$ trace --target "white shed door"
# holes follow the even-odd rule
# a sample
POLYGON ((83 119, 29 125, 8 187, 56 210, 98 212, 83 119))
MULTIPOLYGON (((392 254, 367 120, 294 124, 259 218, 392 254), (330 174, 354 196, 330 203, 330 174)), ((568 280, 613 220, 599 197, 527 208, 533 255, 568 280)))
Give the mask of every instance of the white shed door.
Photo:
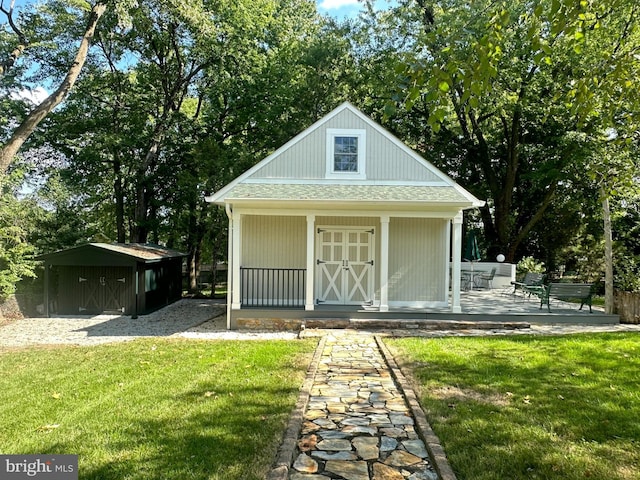
POLYGON ((317 303, 336 304, 373 304, 374 268, 374 228, 317 228, 317 268, 316 275, 317 303))

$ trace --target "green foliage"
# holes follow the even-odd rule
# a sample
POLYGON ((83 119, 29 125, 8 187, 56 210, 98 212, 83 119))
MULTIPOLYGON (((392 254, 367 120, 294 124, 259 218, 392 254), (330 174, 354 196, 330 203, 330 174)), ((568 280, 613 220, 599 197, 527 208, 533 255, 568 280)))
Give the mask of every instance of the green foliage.
MULTIPOLYGON (((75 90, 62 107, 52 115, 42 140, 59 146, 69 162, 59 176, 75 202, 75 208, 82 211, 96 229, 113 240, 158 241, 209 259, 210 251, 200 252, 204 238, 221 237, 225 218, 204 202, 205 195, 218 189, 277 148, 342 100, 340 85, 349 45, 332 30, 321 32, 322 22, 308 0, 264 0, 259 6, 252 2, 189 3, 155 0, 147 0, 136 4, 127 14, 131 28, 123 26, 114 11, 108 11, 99 27, 99 41, 75 90)), ((215 242, 224 247, 224 237, 215 242)))
POLYGON ((613 204, 615 211, 612 221, 614 234, 614 283, 616 288, 623 291, 640 292, 640 195, 623 197, 613 204))
POLYGON ((604 244, 601 235, 595 236, 583 230, 580 235, 576 236, 571 244, 562 249, 558 254, 558 259, 559 265, 563 265, 566 273, 573 280, 580 282, 597 282, 603 280, 605 267, 604 258, 604 244))
MULTIPOLYGON (((564 247, 590 237, 599 246, 598 186, 604 185, 612 197, 623 196, 637 177, 629 167, 637 163, 638 90, 632 80, 638 77, 638 34, 635 1, 494 1, 402 2, 386 11, 369 10, 368 15, 342 23, 319 17, 311 0, 224 0, 216 2, 182 2, 174 0, 110 0, 82 75, 70 97, 47 120, 46 125, 30 139, 32 145, 49 145, 63 157, 41 197, 48 211, 40 214, 39 231, 30 236, 38 251, 62 248, 99 235, 109 241, 148 240, 169 244, 205 260, 225 256, 225 214, 206 204, 203 198, 249 168, 347 98, 488 204, 478 215, 489 256, 504 252, 510 261, 527 255, 542 259, 548 268, 586 255, 561 252, 564 247), (603 132, 610 125, 618 138, 604 147, 603 132)), ((58 81, 64 73, 86 19, 86 2, 54 0, 22 6, 19 23, 32 42, 9 77, 0 79, 0 140, 24 114, 27 104, 9 97, 9 89, 58 81)), ((636 262, 622 241, 616 247, 625 260, 616 272, 621 284, 630 282, 636 262)), ((0 52, 10 51, 16 40, 8 30, 0 30, 0 52)), ((624 202, 614 204, 624 212, 624 202)))
POLYGON ((491 249, 505 252, 510 260, 531 252, 531 235, 554 204, 573 191, 577 174, 584 176, 597 135, 591 134, 613 124, 622 125, 637 110, 636 91, 629 83, 640 65, 634 53, 639 45, 635 2, 624 0, 605 2, 513 1, 484 1, 418 2, 401 6, 397 17, 414 26, 401 45, 402 64, 397 65, 401 89, 395 106, 418 109, 422 128, 428 127, 424 142, 435 163, 450 172, 477 196, 488 202, 482 217, 491 249))
POLYGON ((617 290, 629 292, 640 292, 640 255, 616 254, 614 265, 614 284, 617 290))
POLYGON ((519 278, 524 276, 527 272, 538 273, 545 273, 545 267, 544 262, 539 261, 534 258, 529 256, 523 258, 517 263, 516 268, 516 274, 519 278))
POLYGON ((36 199, 44 206, 29 239, 39 253, 47 253, 67 248, 90 241, 99 241, 94 238, 100 230, 92 221, 92 215, 86 212, 65 186, 57 172, 53 172, 44 186, 37 192, 36 199))
POLYGON ((33 224, 33 208, 28 202, 16 199, 15 192, 17 186, 22 177, 21 172, 17 171, 9 175, 0 174, 0 301, 4 300, 15 291, 16 285, 22 278, 35 276, 34 269, 35 265, 31 258, 34 250, 28 241, 28 236, 33 224))

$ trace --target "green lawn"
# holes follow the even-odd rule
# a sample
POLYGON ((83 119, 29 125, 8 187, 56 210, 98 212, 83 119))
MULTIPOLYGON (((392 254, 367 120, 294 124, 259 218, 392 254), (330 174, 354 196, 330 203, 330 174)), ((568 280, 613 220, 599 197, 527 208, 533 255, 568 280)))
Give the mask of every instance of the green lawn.
POLYGON ((560 337, 501 337, 429 339, 399 339, 386 341, 405 371, 410 371, 430 423, 441 441, 459 480, 516 479, 602 479, 640 479, 640 336, 633 334, 586 334, 560 337))
POLYGON ((316 343, 308 341, 283 341, 255 342, 163 340, 156 339, 93 347, 40 348, 0 353, 0 454, 48 453, 79 454, 80 479, 240 479, 262 479, 271 464, 316 343))

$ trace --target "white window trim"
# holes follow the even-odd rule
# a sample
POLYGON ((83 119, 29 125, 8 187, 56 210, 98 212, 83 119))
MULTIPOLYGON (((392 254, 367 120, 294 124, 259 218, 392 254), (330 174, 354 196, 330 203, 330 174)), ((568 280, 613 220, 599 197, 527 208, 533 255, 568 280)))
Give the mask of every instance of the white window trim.
POLYGON ((366 130, 362 129, 326 129, 326 179, 366 179, 366 130), (358 157, 357 155, 358 168, 357 172, 342 172, 334 170, 334 152, 335 138, 340 136, 351 137, 358 137, 358 157))

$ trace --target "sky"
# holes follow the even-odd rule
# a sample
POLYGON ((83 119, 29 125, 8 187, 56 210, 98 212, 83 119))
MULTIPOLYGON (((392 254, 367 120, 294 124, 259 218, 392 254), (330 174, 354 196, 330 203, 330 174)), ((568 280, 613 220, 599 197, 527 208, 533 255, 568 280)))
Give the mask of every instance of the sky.
MULTIPOLYGON (((357 17, 358 13, 363 10, 364 4, 364 0, 316 0, 317 2, 318 12, 325 15, 329 15, 337 19, 342 20, 346 18, 352 18, 357 17)), ((384 9, 389 8, 392 4, 396 3, 395 0, 372 0, 376 9, 384 9)))
POLYGON ((351 17, 357 15, 361 8, 361 4, 356 0, 317 0, 318 12, 338 18, 351 17))

